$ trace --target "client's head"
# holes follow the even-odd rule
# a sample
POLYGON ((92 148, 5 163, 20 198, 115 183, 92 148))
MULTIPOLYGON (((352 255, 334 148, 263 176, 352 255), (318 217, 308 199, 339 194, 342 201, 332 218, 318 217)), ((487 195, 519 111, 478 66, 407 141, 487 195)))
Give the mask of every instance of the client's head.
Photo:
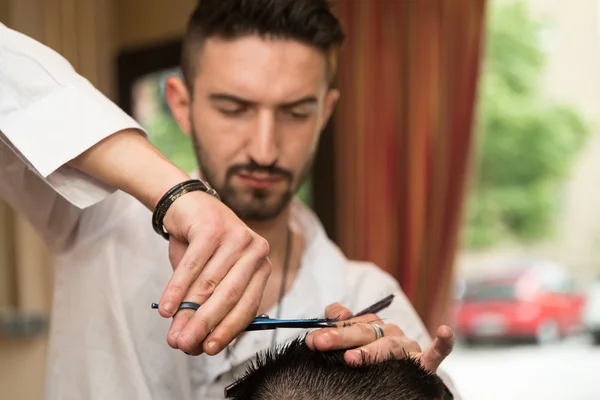
POLYGON ((303 338, 299 338, 274 350, 259 353, 255 362, 251 363, 245 374, 228 394, 233 400, 349 400, 386 399, 403 400, 442 400, 444 391, 444 385, 439 377, 423 368, 417 360, 408 356, 401 359, 394 359, 391 355, 380 363, 358 366, 348 366, 344 359, 344 350, 326 352, 312 351, 307 347, 303 338))

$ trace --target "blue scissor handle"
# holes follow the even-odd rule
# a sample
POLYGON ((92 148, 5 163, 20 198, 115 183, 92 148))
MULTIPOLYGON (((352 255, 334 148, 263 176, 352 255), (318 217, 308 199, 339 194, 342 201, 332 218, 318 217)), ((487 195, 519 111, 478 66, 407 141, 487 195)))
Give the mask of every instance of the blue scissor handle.
POLYGON ((325 318, 321 319, 273 319, 266 316, 259 316, 253 320, 253 322, 244 330, 246 331, 267 330, 281 328, 319 328, 336 326, 332 323, 339 321, 336 319, 329 319, 325 318))

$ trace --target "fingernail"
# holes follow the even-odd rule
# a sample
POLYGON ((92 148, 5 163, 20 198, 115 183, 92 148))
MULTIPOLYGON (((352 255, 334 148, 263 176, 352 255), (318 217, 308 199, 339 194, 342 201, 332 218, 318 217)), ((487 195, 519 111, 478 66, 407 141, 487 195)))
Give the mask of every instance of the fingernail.
POLYGON ((169 313, 172 313, 172 303, 168 302, 167 302, 163 304, 163 309, 169 313))
POLYGON ((209 341, 206 346, 208 352, 215 353, 218 349, 218 344, 214 341, 209 341))
POLYGON ((180 335, 181 331, 180 330, 176 330, 178 331, 173 332, 172 336, 175 338, 176 338, 180 335))

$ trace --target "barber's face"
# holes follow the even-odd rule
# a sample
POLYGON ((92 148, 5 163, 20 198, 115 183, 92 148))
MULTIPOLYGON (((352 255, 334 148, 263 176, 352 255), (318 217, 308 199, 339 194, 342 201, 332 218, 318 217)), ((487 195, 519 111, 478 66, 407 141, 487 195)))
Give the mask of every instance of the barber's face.
POLYGON ((325 55, 316 49, 292 40, 264 39, 257 36, 249 36, 234 40, 209 39, 199 54, 193 96, 189 96, 183 83, 174 77, 168 82, 167 93, 172 111, 185 133, 192 135, 202 175, 219 193, 223 201, 243 219, 260 221, 272 219, 282 212, 310 169, 320 134, 330 115, 338 96, 337 90, 329 90, 325 55))

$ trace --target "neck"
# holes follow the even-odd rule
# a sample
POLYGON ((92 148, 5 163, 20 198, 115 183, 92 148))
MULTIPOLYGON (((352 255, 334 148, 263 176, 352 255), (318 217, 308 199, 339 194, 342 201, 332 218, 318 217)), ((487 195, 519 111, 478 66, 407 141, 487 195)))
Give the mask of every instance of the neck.
POLYGON ((278 270, 282 268, 286 254, 288 241, 288 235, 290 211, 289 205, 282 213, 273 220, 257 222, 253 221, 245 221, 250 229, 268 241, 270 250, 269 255, 272 265, 273 270, 278 270))

